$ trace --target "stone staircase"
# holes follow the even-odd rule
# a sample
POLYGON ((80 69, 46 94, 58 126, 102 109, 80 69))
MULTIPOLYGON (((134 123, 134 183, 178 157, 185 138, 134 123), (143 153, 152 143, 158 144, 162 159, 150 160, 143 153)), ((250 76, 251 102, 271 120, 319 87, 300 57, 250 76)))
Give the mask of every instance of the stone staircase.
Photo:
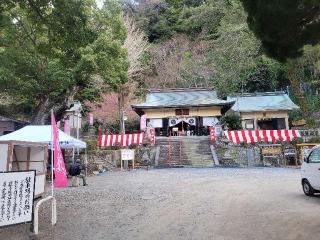
POLYGON ((212 155, 210 148, 211 141, 209 136, 181 136, 177 137, 156 137, 156 141, 155 145, 160 148, 160 152, 158 160, 158 167, 213 167, 214 163, 212 155))

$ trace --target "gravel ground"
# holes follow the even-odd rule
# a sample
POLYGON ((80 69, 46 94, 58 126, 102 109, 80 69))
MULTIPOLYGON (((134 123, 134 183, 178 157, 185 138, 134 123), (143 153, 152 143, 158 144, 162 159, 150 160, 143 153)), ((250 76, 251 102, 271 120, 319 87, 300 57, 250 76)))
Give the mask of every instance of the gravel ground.
MULTIPOLYGON (((40 234, 38 239, 53 239, 62 240, 81 239, 85 240, 94 239, 152 239, 184 240, 188 239, 241 240, 287 240, 320 240, 320 197, 304 197, 300 184, 300 174, 298 169, 263 168, 251 169, 234 169, 216 168, 212 169, 180 169, 142 170, 126 172, 111 172, 104 175, 88 178, 89 186, 85 187, 71 188, 55 191, 58 203, 58 223, 54 229, 50 228, 50 209, 48 205, 43 207, 40 228, 40 234)), ((14 240, 31 238, 26 235, 29 226, 19 225, 0 230, 0 239, 14 240)))

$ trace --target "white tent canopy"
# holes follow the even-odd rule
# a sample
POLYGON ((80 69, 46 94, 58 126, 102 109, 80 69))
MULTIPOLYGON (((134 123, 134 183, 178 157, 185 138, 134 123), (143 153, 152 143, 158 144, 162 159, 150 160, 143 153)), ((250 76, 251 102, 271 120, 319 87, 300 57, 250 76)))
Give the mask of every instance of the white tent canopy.
MULTIPOLYGON (((48 144, 50 149, 52 144, 52 134, 51 125, 44 125, 40 126, 29 126, 23 127, 23 128, 6 135, 2 136, 0 136, 0 141, 8 141, 12 140, 17 141, 26 141, 31 142, 44 143, 48 144)), ((81 148, 86 148, 86 143, 71 136, 67 134, 60 130, 59 131, 59 141, 60 147, 64 149, 81 148)))

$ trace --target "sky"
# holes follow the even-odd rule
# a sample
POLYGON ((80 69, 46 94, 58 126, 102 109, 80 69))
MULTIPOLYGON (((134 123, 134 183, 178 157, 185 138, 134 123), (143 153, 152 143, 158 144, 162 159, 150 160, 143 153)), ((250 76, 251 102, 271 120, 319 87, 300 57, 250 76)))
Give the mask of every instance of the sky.
POLYGON ((96 0, 96 1, 98 8, 102 8, 104 0, 96 0))

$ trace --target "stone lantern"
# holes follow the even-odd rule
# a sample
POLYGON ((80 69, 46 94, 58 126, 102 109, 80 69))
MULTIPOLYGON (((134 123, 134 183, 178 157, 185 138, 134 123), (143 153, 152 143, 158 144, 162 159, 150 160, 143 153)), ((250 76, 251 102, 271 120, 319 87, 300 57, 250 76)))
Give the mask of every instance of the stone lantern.
POLYGON ((82 116, 81 112, 82 110, 82 106, 80 102, 76 101, 71 104, 71 108, 67 110, 66 109, 65 116, 67 120, 68 118, 71 132, 71 135, 79 139, 80 130, 82 125, 82 116))

